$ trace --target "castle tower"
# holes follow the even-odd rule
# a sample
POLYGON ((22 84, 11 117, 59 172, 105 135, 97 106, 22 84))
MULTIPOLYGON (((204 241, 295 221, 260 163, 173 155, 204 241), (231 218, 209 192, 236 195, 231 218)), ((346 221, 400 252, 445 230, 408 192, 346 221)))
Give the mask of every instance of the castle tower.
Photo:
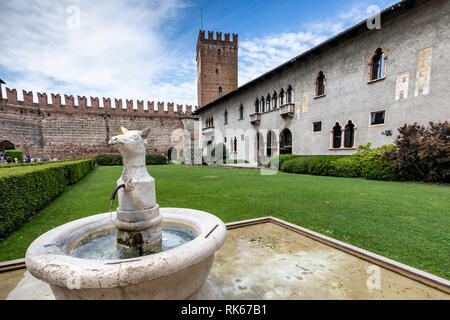
POLYGON ((208 38, 206 38, 205 31, 200 29, 196 50, 197 70, 198 106, 201 107, 232 91, 238 87, 238 35, 233 33, 233 39, 230 41, 230 34, 226 33, 223 40, 221 32, 216 32, 216 39, 214 39, 214 31, 208 31, 208 38))

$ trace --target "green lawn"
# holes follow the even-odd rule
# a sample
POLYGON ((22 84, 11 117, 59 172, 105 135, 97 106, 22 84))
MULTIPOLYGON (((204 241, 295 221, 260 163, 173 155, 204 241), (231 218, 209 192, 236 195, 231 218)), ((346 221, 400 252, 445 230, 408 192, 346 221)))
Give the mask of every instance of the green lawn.
MULTIPOLYGON (((186 168, 182 165, 148 166, 150 174, 156 179, 157 201, 161 207, 182 207, 202 210, 215 214, 225 222, 235 221, 264 216, 274 216, 334 238, 443 277, 450 280, 450 187, 445 185, 376 181, 279 173, 272 176, 261 176, 258 170, 240 170, 211 167, 186 168)), ((24 257, 27 247, 37 236, 59 225, 78 218, 109 211, 111 193, 123 167, 98 167, 76 185, 70 187, 58 198, 26 225, 0 244, 0 261, 24 257)))

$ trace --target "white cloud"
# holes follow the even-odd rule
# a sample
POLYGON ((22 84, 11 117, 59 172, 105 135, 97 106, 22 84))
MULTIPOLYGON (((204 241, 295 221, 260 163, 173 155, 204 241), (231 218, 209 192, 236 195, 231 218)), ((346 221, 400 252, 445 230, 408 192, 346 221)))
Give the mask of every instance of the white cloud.
POLYGON ((141 1, 131 0, 127 1, 111 0, 100 2, 86 0, 70 1, 48 1, 40 0, 32 1, 9 0, 0 2, 0 28, 2 36, 0 40, 0 64, 6 69, 19 75, 15 81, 9 81, 7 86, 21 89, 69 94, 155 100, 189 104, 196 104, 195 73, 195 61, 179 54, 180 48, 169 47, 167 39, 168 26, 178 11, 186 6, 183 0, 169 0, 153 1, 149 4, 141 1), (77 21, 76 11, 67 9, 74 5, 80 12, 79 28, 71 29, 77 21), (170 75, 174 75, 169 83, 162 83, 161 79, 170 75))

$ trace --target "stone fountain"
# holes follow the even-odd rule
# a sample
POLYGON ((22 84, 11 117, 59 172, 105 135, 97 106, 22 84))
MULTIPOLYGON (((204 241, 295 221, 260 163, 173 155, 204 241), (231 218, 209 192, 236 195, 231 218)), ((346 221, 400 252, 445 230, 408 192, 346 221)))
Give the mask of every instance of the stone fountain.
POLYGON ((224 244, 226 237, 226 227, 220 219, 206 212, 191 209, 171 208, 159 208, 156 202, 155 181, 149 174, 145 165, 146 138, 150 130, 127 130, 122 127, 122 134, 114 137, 108 142, 122 153, 124 169, 113 195, 118 194, 119 206, 115 212, 99 214, 71 222, 49 231, 38 238, 28 248, 25 261, 28 271, 35 277, 49 284, 56 299, 194 299, 207 289, 206 279, 212 265, 215 252, 224 244))

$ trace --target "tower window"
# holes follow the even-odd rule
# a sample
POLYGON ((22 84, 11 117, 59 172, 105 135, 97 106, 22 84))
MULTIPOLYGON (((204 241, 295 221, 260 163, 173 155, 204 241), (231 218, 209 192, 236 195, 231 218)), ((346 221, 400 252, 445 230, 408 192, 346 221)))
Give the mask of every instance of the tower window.
POLYGON ((217 68, 216 70, 216 74, 218 75, 219 74, 219 70, 217 68))
POLYGON ((218 49, 217 52, 217 53, 220 58, 221 54, 221 49, 218 49))
POLYGON ((385 111, 379 111, 377 112, 372 112, 371 115, 371 125, 381 125, 385 124, 385 111))
POLYGON ((219 95, 222 95, 223 89, 222 91, 222 87, 219 87, 218 90, 219 95))

